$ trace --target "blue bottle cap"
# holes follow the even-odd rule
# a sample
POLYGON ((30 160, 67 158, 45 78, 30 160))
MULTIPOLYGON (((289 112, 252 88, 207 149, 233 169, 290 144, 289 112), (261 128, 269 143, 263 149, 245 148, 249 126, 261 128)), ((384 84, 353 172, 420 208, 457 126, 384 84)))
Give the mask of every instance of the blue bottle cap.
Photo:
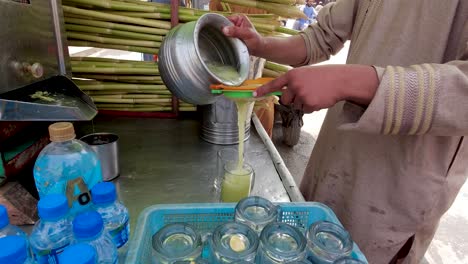
POLYGON ((43 220, 55 220, 64 216, 68 213, 69 210, 67 198, 61 194, 50 194, 40 199, 37 206, 38 210, 39 217, 43 220))
POLYGON ((0 230, 9 224, 9 220, 8 213, 6 207, 0 204, 0 230))
POLYGON ((80 214, 76 216, 72 223, 73 227, 73 232, 76 238, 81 239, 93 238, 100 233, 103 229, 103 221, 101 216, 98 212, 94 211, 89 211, 80 214))
POLYGON ((96 252, 95 248, 88 244, 82 243, 72 245, 65 249, 59 256, 59 263, 64 264, 96 264, 97 262, 96 252))
POLYGON ((20 236, 7 236, 0 239, 0 263, 8 263, 15 264, 24 263, 27 257, 27 244, 25 238, 20 236))
POLYGON ((102 204, 111 203, 115 201, 117 197, 116 196, 116 189, 114 184, 110 182, 103 182, 97 184, 93 187, 91 191, 92 199, 94 204, 102 204))

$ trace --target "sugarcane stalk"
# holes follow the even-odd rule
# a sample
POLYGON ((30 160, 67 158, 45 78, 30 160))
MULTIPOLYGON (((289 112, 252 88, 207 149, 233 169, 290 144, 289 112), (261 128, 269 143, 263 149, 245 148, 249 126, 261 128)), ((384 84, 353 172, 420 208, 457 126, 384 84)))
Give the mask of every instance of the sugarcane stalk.
POLYGON ((69 32, 86 32, 100 34, 117 36, 122 37, 129 37, 127 38, 142 40, 157 41, 159 42, 163 40, 163 36, 156 35, 137 33, 125 31, 109 29, 89 26, 77 25, 69 24, 65 24, 65 29, 69 32))
POLYGON ((282 72, 283 73, 288 71, 293 68, 292 67, 276 63, 270 61, 266 61, 264 67, 271 70, 278 72, 282 72))
POLYGON ((113 94, 111 95, 101 95, 97 97, 101 98, 105 98, 124 99, 170 99, 172 98, 168 95, 163 95, 143 94, 113 94))
MULTIPOLYGON (((100 1, 92 0, 66 0, 66 2, 78 3, 82 4, 86 4, 107 9, 121 11, 131 12, 154 13, 165 13, 170 14, 171 10, 170 5, 162 4, 157 5, 155 4, 142 4, 146 2, 139 1, 134 3, 125 1, 123 2, 119 1, 105 0, 98 0, 100 1)), ((194 10, 189 8, 179 8, 179 14, 195 15, 198 13, 194 10)))
POLYGON ((148 64, 124 63, 104 62, 83 61, 73 61, 73 60, 69 63, 71 63, 72 67, 108 67, 129 68, 158 68, 158 65, 154 63, 155 64, 148 64))
POLYGON ((73 77, 90 79, 103 80, 107 80, 125 82, 132 82, 153 83, 163 83, 161 77, 157 76, 141 76, 136 75, 134 76, 122 75, 118 75, 96 74, 85 74, 73 73, 73 77))
POLYGON ((131 40, 127 39, 115 38, 103 37, 99 35, 91 35, 88 33, 83 33, 77 32, 67 31, 67 38, 76 39, 80 40, 91 41, 104 44, 109 44, 124 45, 144 47, 156 48, 160 48, 161 42, 141 40, 131 40))
POLYGON ((155 62, 151 61, 144 61, 132 60, 116 59, 112 58, 94 57, 70 57, 71 61, 83 61, 102 62, 122 63, 135 63, 147 65, 147 64, 152 65, 157 65, 155 62))
MULTIPOLYGON (((100 108, 100 110, 105 110, 124 111, 143 112, 153 112, 168 111, 172 111, 172 107, 151 107, 131 108, 116 108, 106 107, 104 108, 100 108)), ((197 108, 195 107, 179 107, 179 111, 186 112, 198 111, 197 110, 197 108)))
POLYGON ((110 14, 103 12, 88 10, 62 5, 62 8, 65 13, 70 13, 72 14, 86 16, 101 19, 109 21, 126 23, 146 26, 158 28, 168 29, 172 28, 170 22, 164 21, 150 20, 146 19, 123 16, 118 15, 110 14))
POLYGON ((276 26, 275 29, 276 32, 282 33, 290 35, 296 35, 300 33, 300 31, 280 26, 276 26))
POLYGON ((114 11, 108 11, 107 13, 118 15, 126 16, 131 17, 145 18, 154 19, 166 19, 170 20, 171 16, 170 13, 159 13, 151 12, 153 13, 134 12, 114 11))
POLYGON ((90 95, 103 95, 122 94, 130 94, 128 93, 135 94, 147 94, 166 95, 172 95, 170 91, 168 90, 126 90, 110 89, 108 90, 82 90, 86 93, 90 95))
POLYGON ((159 50, 159 49, 155 48, 141 47, 134 46, 130 46, 110 44, 104 44, 95 42, 85 41, 72 40, 68 40, 69 47, 70 46, 74 46, 91 47, 122 50, 129 51, 146 53, 153 54, 158 54, 159 50))
POLYGON ((157 103, 172 102, 172 98, 149 99, 124 99, 114 98, 110 98, 99 96, 93 96, 92 98, 95 103, 143 103, 157 103))
POLYGON ((139 33, 143 33, 159 35, 166 35, 169 31, 168 29, 154 28, 147 27, 141 26, 137 26, 122 24, 115 23, 111 22, 99 21, 87 19, 76 18, 72 18, 68 16, 65 16, 65 22, 70 24, 74 24, 92 26, 103 28, 113 29, 126 31, 139 33))
POLYGON ((75 73, 91 73, 112 74, 131 74, 152 75, 158 75, 160 71, 156 68, 103 68, 99 68, 77 67, 72 67, 72 71, 75 73))
POLYGON ((265 77, 271 77, 276 78, 282 75, 283 74, 278 72, 265 68, 264 68, 262 72, 262 76, 265 77))
POLYGON ((85 90, 104 90, 108 89, 125 90, 130 90, 128 91, 135 90, 167 90, 166 86, 164 85, 139 84, 130 84, 114 83, 110 83, 104 82, 100 84, 86 84, 82 85, 80 84, 78 85, 80 89, 85 90))
POLYGON ((294 6, 284 5, 280 4, 270 3, 261 2, 253 0, 220 0, 223 2, 243 6, 256 8, 265 10, 271 13, 276 14, 283 17, 294 18, 302 18, 307 19, 307 17, 304 13, 294 6))

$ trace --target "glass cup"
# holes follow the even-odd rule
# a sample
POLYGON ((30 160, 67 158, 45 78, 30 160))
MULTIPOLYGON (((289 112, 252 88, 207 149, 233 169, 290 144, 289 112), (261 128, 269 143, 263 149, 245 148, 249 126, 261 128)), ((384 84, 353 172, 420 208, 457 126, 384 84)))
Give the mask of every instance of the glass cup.
POLYGON ((254 179, 255 176, 253 168, 248 164, 244 162, 242 168, 239 168, 237 162, 227 162, 224 167, 222 178, 221 189, 221 202, 228 202, 235 203, 239 202, 243 198, 248 197, 253 187, 254 179))
POLYGON ((347 257, 339 259, 332 263, 335 264, 366 264, 366 263, 360 260, 354 259, 350 257, 347 257))
POLYGON ((171 264, 180 261, 194 261, 199 259, 202 252, 203 244, 200 236, 191 225, 183 223, 178 223, 174 224, 169 224, 162 228, 153 236, 152 240, 154 263, 159 264, 171 264))
POLYGON ((277 222, 268 224, 263 230, 260 237, 260 244, 256 259, 256 264, 268 264, 287 263, 291 262, 293 263, 304 260, 306 256, 306 246, 307 244, 306 239, 299 229, 284 223, 279 223, 277 222))
POLYGON ((221 186, 223 178, 224 172, 224 168, 226 164, 231 162, 233 163, 237 163, 238 161, 238 157, 239 157, 237 148, 222 148, 224 149, 220 149, 217 153, 217 158, 216 169, 214 173, 213 192, 213 202, 217 202, 221 201, 221 186))
POLYGON ((345 257, 350 256, 353 246, 353 242, 348 232, 344 228, 337 224, 325 221, 320 221, 311 225, 307 233, 308 245, 308 260, 314 263, 321 264, 330 264, 339 259, 345 257))
POLYGON ((245 224, 251 228, 259 234, 260 234, 264 227, 268 224, 272 222, 276 222, 278 218, 278 207, 276 206, 268 200, 258 196, 253 196, 251 197, 247 197, 239 201, 236 207, 235 212, 235 221, 245 224))
POLYGON ((230 222, 219 226, 214 230, 211 242, 211 252, 212 264, 218 264, 231 263, 242 260, 247 261, 254 261, 259 243, 257 234, 249 227, 243 224, 234 222, 230 222))

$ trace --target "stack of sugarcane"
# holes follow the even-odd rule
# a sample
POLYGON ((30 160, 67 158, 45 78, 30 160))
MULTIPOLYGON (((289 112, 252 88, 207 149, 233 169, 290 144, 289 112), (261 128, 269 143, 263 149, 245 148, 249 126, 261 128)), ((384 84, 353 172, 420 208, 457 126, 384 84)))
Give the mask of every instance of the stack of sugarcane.
MULTIPOLYGON (((136 0, 63 0, 63 8, 68 44, 72 46, 79 46, 114 49, 153 54, 157 54, 162 40, 171 28, 170 5, 136 0)), ((83 78, 77 82, 78 86, 91 95, 100 109, 147 111, 161 111, 170 110, 169 93, 158 76, 156 63, 99 59, 74 58, 72 64, 73 76, 83 78), (152 93, 151 97, 146 93, 141 92, 144 85, 164 88, 166 94, 152 93), (149 103, 151 98, 152 102, 158 102, 158 106, 149 103), (106 87, 104 91, 97 87, 106 87)), ((257 7, 268 11, 272 14, 256 14, 248 15, 252 22, 260 33, 266 35, 297 35, 297 31, 280 26, 279 16, 296 18, 303 16, 302 12, 291 4, 294 0, 230 1, 222 0, 223 2, 257 7)), ((210 11, 179 7, 179 19, 181 23, 197 20, 202 15, 210 11)), ((181 104, 181 110, 192 110, 193 106, 181 104)), ((228 17, 229 12, 217 12, 228 17)))
POLYGON ((267 61, 264 66, 262 76, 265 77, 271 77, 276 78, 290 70, 292 67, 280 64, 275 63, 273 62, 267 61))
MULTIPOLYGON (((73 81, 86 93, 91 96, 98 109, 107 110, 136 111, 172 111, 172 103, 171 94, 162 81, 156 63, 148 61, 139 61, 121 60, 87 57, 72 57, 71 61, 73 76, 73 81)), ((195 111, 196 107, 179 101, 179 111, 195 111)))

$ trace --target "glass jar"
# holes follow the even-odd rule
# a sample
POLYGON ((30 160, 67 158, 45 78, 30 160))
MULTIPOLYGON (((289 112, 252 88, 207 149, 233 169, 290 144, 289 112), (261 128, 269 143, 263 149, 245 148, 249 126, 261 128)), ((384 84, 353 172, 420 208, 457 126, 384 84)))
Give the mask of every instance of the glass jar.
POLYGON ((306 256, 306 239, 302 233, 296 228, 287 224, 277 222, 268 224, 263 230, 260 237, 260 244, 256 259, 256 264, 267 264, 286 263, 303 260, 306 256))
POLYGON ((350 257, 344 257, 346 258, 342 258, 332 263, 335 264, 365 264, 367 263, 360 260, 354 259, 350 257))
POLYGON ((202 252, 203 245, 202 242, 201 237, 192 226, 184 223, 176 223, 174 224, 169 224, 162 228, 153 236, 152 241, 154 262, 158 264, 171 264, 177 261, 193 261, 199 259, 202 252))
POLYGON ((245 224, 251 228, 259 234, 267 224, 277 221, 278 215, 278 207, 276 206, 268 200, 257 196, 253 196, 242 199, 237 205, 235 211, 235 221, 241 223, 245 224))
POLYGON ((239 169, 239 162, 227 162, 224 167, 223 178, 221 186, 221 201, 235 203, 239 202, 243 198, 248 197, 253 187, 254 179, 255 176, 253 168, 248 164, 244 162, 239 169))
POLYGON ((211 243, 211 253, 212 263, 215 264, 231 263, 242 260, 247 261, 254 261, 259 243, 257 234, 249 227, 240 223, 231 222, 218 226, 213 233, 211 243))
POLYGON ((337 224, 325 221, 320 221, 311 225, 307 233, 308 245, 308 259, 312 262, 318 264, 330 264, 339 259, 350 255, 353 247, 353 242, 348 232, 344 228, 337 224))

